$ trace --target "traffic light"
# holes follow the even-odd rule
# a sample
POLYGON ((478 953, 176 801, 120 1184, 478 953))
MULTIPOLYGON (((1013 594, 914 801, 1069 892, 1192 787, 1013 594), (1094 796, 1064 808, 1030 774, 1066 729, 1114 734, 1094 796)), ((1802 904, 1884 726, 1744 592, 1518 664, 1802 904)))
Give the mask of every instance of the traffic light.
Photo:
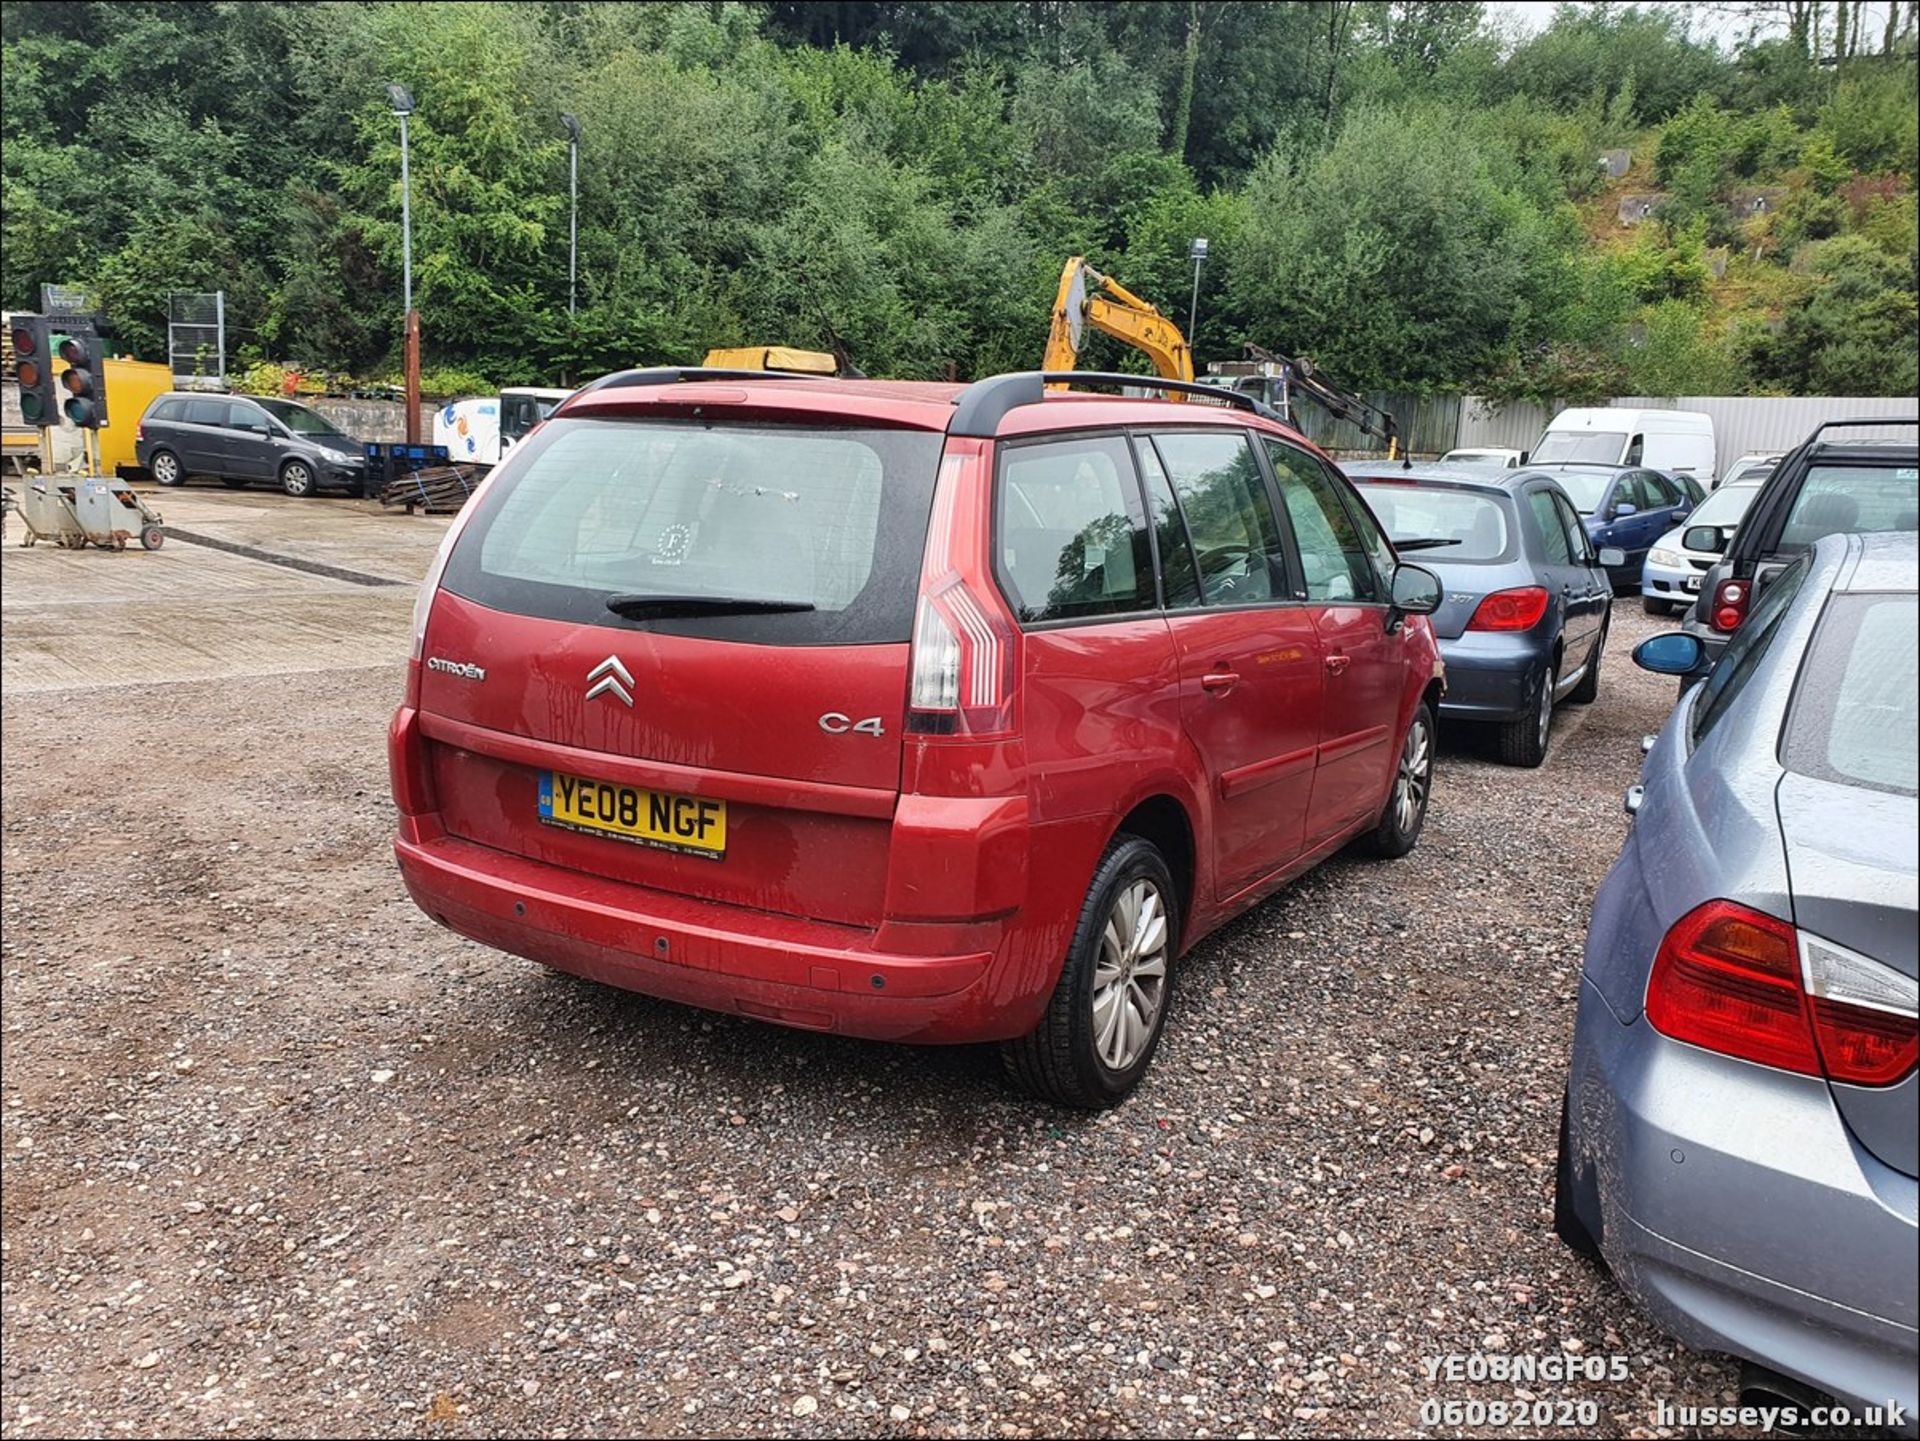
POLYGON ((59 421, 59 393, 53 370, 53 340, 50 323, 46 317, 21 315, 13 318, 11 337, 20 389, 21 412, 28 424, 42 428, 56 426, 59 421))
POLYGON ((73 322, 68 334, 57 338, 57 353, 69 366, 59 378, 66 395, 62 408, 67 418, 77 427, 97 430, 108 423, 105 377, 102 363, 104 348, 99 336, 90 323, 73 322))

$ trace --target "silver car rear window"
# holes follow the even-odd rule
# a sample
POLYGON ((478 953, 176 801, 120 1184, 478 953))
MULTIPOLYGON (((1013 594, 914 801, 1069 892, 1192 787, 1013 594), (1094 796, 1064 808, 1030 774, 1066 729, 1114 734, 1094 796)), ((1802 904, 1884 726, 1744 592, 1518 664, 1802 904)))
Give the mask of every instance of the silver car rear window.
POLYGON ((1783 748, 1786 769, 1825 780, 1914 796, 1920 776, 1920 701, 1920 609, 1911 593, 1835 596, 1822 618, 1790 708, 1783 748))
POLYGON ((1415 559, 1441 563, 1493 563, 1513 558, 1509 501, 1481 492, 1435 486, 1365 483, 1356 485, 1372 512, 1397 547, 1408 542, 1443 541, 1447 544, 1418 547, 1415 559))

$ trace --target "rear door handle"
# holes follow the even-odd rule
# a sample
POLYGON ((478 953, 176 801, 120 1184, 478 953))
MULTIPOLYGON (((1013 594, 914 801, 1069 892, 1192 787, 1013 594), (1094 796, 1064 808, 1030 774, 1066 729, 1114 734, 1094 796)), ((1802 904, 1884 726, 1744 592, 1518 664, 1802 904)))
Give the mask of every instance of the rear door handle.
POLYGON ((1223 695, 1231 691, 1240 679, 1239 675, 1230 669, 1223 668, 1203 674, 1200 682, 1204 689, 1216 694, 1223 695))
POLYGON ((1331 654, 1325 657, 1325 665, 1329 672, 1336 675, 1341 674, 1350 665, 1350 657, 1343 654, 1331 654))

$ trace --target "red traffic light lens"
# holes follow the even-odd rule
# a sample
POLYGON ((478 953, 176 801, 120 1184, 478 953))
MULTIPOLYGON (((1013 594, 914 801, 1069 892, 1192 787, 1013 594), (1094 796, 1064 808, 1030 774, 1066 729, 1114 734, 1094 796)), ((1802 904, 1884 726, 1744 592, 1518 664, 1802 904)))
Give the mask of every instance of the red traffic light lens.
POLYGON ((16 327, 11 330, 11 342, 17 355, 23 356, 36 354, 36 335, 31 329, 24 327, 16 327))
POLYGON ((81 365, 89 359, 87 347, 82 341, 72 337, 62 337, 59 342, 58 354, 71 365, 81 365))

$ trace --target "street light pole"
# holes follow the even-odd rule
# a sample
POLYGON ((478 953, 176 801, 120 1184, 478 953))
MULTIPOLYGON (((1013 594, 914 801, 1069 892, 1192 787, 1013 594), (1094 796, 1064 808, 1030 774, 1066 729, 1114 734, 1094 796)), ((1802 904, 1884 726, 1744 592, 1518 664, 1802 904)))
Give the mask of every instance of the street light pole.
POLYGON ((1197 332, 1197 304, 1202 266, 1208 255, 1209 243, 1206 238, 1196 238, 1191 242, 1190 257, 1194 266, 1194 274, 1187 338, 1189 349, 1193 346, 1197 332))
POLYGON ((573 315, 576 310, 577 264, 577 167, 580 124, 571 113, 561 113, 561 121, 569 136, 570 170, 570 235, 569 258, 569 315, 573 315))
POLYGON ((393 112, 400 121, 403 222, 404 366, 406 405, 405 432, 407 444, 418 444, 420 439, 419 324, 412 302, 411 285, 410 161, 408 119, 414 108, 414 99, 403 85, 392 83, 386 87, 393 112))

